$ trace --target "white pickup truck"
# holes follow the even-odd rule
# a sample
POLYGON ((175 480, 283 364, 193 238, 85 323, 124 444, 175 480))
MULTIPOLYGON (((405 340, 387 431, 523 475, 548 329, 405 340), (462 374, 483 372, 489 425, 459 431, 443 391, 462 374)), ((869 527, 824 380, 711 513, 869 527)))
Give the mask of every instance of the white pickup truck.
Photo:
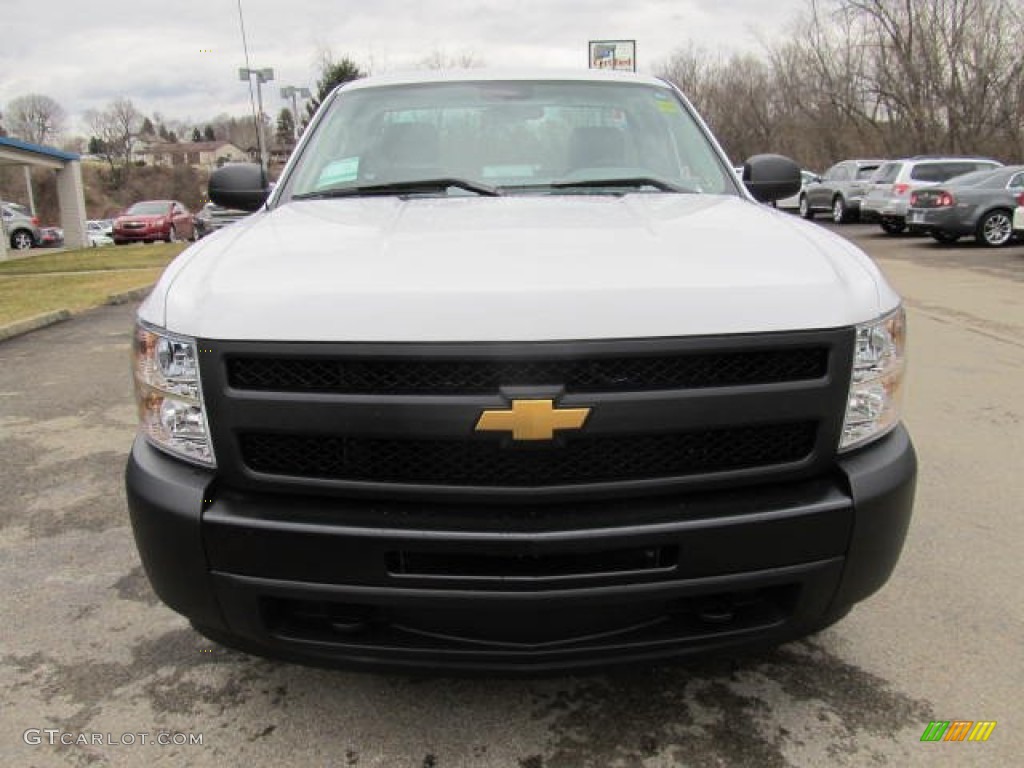
POLYGON ((745 162, 742 181, 689 103, 672 85, 654 78, 608 72, 510 73, 480 72, 366 78, 341 86, 322 106, 272 192, 258 165, 227 166, 210 179, 210 199, 254 214, 192 246, 172 263, 138 313, 133 362, 141 425, 126 470, 128 501, 141 558, 157 595, 214 640, 251 652, 310 663, 531 672, 652 659, 792 639, 833 623, 887 581, 901 551, 912 508, 917 460, 900 416, 906 330, 900 300, 867 257, 843 238, 759 203, 791 195, 800 187, 799 167, 784 157, 760 154, 745 162))

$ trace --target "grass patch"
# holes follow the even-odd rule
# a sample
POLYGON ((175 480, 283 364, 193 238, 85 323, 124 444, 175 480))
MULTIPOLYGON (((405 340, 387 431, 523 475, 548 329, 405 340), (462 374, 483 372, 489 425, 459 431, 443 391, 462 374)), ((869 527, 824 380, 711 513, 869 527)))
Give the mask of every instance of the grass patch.
POLYGON ((0 276, 0 325, 35 316, 43 313, 66 308, 74 312, 103 304, 109 295, 129 290, 154 283, 163 271, 161 267, 138 269, 115 272, 97 272, 72 275, 46 275, 0 276))
POLYGON ((121 246, 107 246, 100 248, 91 248, 53 253, 41 252, 37 255, 0 262, 0 275, 25 275, 61 272, 84 272, 94 270, 132 270, 164 267, 189 244, 185 243, 158 243, 154 244, 136 244, 121 246))

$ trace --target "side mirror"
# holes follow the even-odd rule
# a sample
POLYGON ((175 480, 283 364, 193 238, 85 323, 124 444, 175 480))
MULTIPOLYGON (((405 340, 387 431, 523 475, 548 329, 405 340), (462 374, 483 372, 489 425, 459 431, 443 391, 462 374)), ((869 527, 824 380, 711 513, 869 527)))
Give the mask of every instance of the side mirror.
POLYGON ((270 188, 265 174, 260 164, 239 164, 227 165, 213 172, 209 180, 208 191, 210 200, 222 207, 252 212, 258 210, 265 202, 270 192, 270 188))
POLYGON ((742 181, 753 197, 760 202, 771 202, 797 194, 801 190, 802 182, 800 168, 795 162, 784 156, 772 154, 754 155, 744 163, 742 181))

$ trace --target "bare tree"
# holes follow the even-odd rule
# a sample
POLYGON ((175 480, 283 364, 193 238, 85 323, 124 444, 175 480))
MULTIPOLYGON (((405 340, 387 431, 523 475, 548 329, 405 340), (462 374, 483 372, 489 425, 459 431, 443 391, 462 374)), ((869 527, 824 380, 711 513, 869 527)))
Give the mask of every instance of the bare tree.
POLYGON ((737 158, 753 149, 783 151, 810 167, 822 169, 841 158, 857 156, 898 156, 926 153, 986 154, 1007 161, 1024 157, 1024 62, 1018 53, 1024 35, 1024 7, 1019 0, 807 0, 803 14, 791 26, 784 42, 765 44, 763 57, 735 56, 723 59, 691 44, 679 50, 657 71, 678 84, 710 123, 728 151, 737 158))
POLYGON ((76 135, 70 136, 63 140, 60 147, 63 151, 75 153, 80 155, 86 152, 87 146, 87 142, 85 138, 81 136, 76 135))
POLYGON ((481 59, 472 50, 466 50, 453 54, 449 53, 438 47, 417 62, 417 66, 422 69, 439 70, 480 68, 485 66, 485 62, 481 59))
POLYGON ((772 68, 768 63, 752 55, 735 55, 727 59, 692 44, 675 52, 658 70, 659 75, 675 83, 694 105, 721 140, 726 151, 736 160, 777 146, 781 126, 785 119, 786 104, 776 92, 772 68))
POLYGON ((886 134, 880 121, 880 105, 873 80, 872 45, 865 37, 865 31, 855 23, 855 16, 843 8, 826 12, 816 0, 811 0, 805 15, 794 24, 789 35, 790 42, 769 48, 768 57, 773 68, 775 89, 786 102, 794 121, 791 130, 801 134, 802 154, 812 166, 822 167, 844 156, 877 154, 886 141, 886 134))
POLYGON ((998 148, 1008 129, 999 115, 1005 114, 1005 96, 1012 98, 1020 86, 1019 42, 1024 28, 1019 0, 837 0, 837 13, 847 19, 865 53, 863 104, 876 110, 870 117, 886 139, 885 144, 890 153, 936 152, 985 153, 998 148))
POLYGON ((52 98, 43 94, 32 93, 13 99, 8 103, 6 113, 9 131, 14 136, 35 144, 45 144, 56 139, 63 132, 66 115, 62 107, 52 98))
POLYGON ((669 58, 658 67, 658 75, 674 83, 699 110, 703 111, 710 107, 716 81, 724 63, 721 57, 691 42, 687 46, 677 49, 669 58))
POLYGON ((110 103, 105 110, 88 110, 84 115, 84 120, 90 131, 97 140, 97 146, 109 164, 115 186, 120 186, 129 176, 132 157, 132 150, 142 124, 142 115, 127 98, 119 98, 110 103))

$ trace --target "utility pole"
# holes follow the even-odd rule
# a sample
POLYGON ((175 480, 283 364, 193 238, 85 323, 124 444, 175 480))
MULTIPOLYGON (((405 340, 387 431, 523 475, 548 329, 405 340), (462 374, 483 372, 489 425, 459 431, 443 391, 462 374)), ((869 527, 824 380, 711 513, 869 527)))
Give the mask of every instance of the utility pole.
POLYGON ((252 75, 256 77, 258 107, 257 126, 257 142, 260 155, 261 165, 266 173, 268 167, 267 144, 263 128, 263 107, 261 85, 274 79, 274 70, 270 68, 252 68, 244 67, 239 69, 239 79, 250 83, 252 75))
POLYGON ((292 103, 293 131, 296 142, 299 136, 299 118, 297 110, 297 97, 307 99, 311 98, 311 93, 309 89, 302 87, 286 86, 281 89, 280 94, 282 98, 286 99, 290 98, 292 103))

